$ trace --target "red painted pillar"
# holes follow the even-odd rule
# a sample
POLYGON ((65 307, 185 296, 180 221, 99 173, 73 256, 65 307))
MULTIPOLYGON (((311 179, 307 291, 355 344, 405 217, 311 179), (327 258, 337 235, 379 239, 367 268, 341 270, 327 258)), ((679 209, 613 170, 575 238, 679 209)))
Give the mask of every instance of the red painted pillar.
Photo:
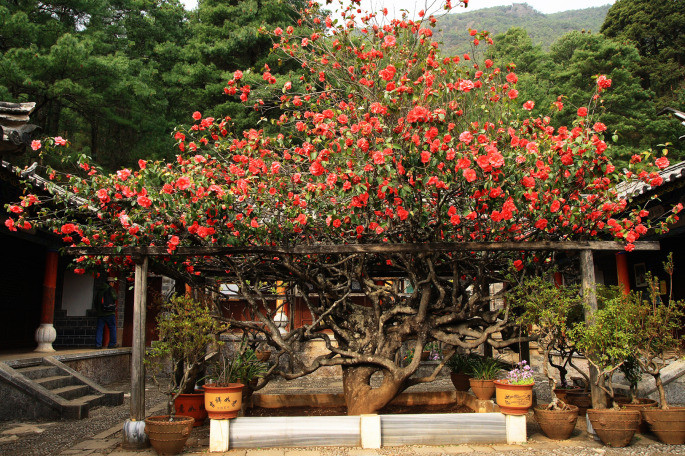
POLYGON ((620 252, 615 254, 616 261, 617 273, 619 285, 622 289, 624 294, 630 294, 630 286, 629 271, 627 259, 627 254, 624 252, 620 252))
POLYGON ((38 345, 35 351, 42 352, 51 352, 55 351, 51 344, 56 340, 56 331, 53 326, 54 318, 54 310, 58 265, 58 253, 55 251, 48 251, 46 255, 41 314, 41 323, 35 334, 35 339, 38 345))
POLYGON ((557 272, 554 273, 554 282, 556 287, 561 287, 563 284, 563 277, 562 273, 557 271, 557 272))

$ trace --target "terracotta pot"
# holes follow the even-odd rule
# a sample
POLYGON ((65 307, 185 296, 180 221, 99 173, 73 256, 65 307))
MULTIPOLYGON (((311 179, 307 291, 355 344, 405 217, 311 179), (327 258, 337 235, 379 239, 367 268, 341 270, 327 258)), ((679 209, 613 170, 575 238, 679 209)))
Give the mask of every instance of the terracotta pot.
POLYGON ((183 449, 193 426, 194 418, 187 416, 174 416, 170 422, 170 415, 165 415, 161 416, 152 416, 145 419, 145 432, 148 436, 151 444, 158 454, 163 456, 179 454, 183 449))
POLYGON ((451 373, 450 378, 454 386, 457 391, 469 391, 470 387, 469 379, 472 377, 467 374, 461 373, 451 373))
POLYGON ((260 350, 255 352, 255 355, 258 361, 262 362, 266 362, 270 359, 271 355, 271 350, 260 350))
POLYGON ((596 409, 588 409, 587 414, 594 430, 605 445, 612 447, 623 447, 628 446, 638 428, 640 417, 640 412, 634 410, 596 409))
POLYGON ((494 382, 496 389, 496 401, 500 408, 501 413, 511 415, 526 415, 533 404, 533 388, 534 384, 522 385, 514 385, 510 384, 506 381, 500 380, 495 380, 494 382))
POLYGON ((578 417, 578 407, 571 405, 567 405, 568 410, 548 410, 546 405, 542 405, 534 407, 534 415, 536 420, 547 437, 556 440, 566 440, 571 436, 575 428, 578 417))
POLYGON ((242 403, 242 393, 244 385, 240 383, 230 383, 226 385, 206 384, 203 386, 205 393, 205 408, 210 419, 228 419, 237 417, 238 413, 241 409, 242 403))
POLYGON ((199 426, 203 425, 207 415, 204 402, 204 392, 198 392, 200 393, 188 394, 181 394, 175 399, 174 406, 176 415, 192 416, 195 420, 194 426, 199 426))
POLYGON ((566 401, 568 404, 577 406, 579 410, 579 416, 585 416, 588 409, 592 407, 592 401, 591 396, 589 391, 580 390, 578 391, 568 391, 566 395, 566 401))
POLYGON ((494 380, 482 380, 471 378, 469 381, 471 389, 477 398, 481 400, 490 400, 493 396, 495 392, 495 387, 494 380))
POLYGON ((567 401, 567 393, 573 391, 580 391, 580 387, 574 386, 569 386, 571 387, 561 388, 555 388, 553 391, 557 398, 561 401, 566 403, 567 401))
POLYGON ((677 445, 681 445, 685 444, 685 407, 670 407, 666 410, 658 408, 646 408, 641 411, 643 418, 649 425, 651 430, 658 438, 663 443, 677 445))
MULTIPOLYGON (((621 399, 615 399, 616 403, 622 408, 625 408, 631 410, 636 410, 640 411, 646 408, 654 408, 658 406, 658 404, 656 400, 645 398, 636 398, 637 403, 630 403, 627 397, 625 400, 621 399)), ((640 424, 638 428, 638 432, 642 434, 649 432, 649 426, 645 420, 641 417, 640 424)))

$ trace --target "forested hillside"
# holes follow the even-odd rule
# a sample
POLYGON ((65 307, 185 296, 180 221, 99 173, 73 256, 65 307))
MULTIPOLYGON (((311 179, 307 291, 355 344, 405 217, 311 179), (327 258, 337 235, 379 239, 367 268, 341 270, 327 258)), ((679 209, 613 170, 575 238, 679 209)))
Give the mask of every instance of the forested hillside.
POLYGON ((471 29, 486 30, 494 34, 503 33, 513 27, 518 27, 527 31, 534 44, 540 44, 544 50, 548 50, 555 41, 565 34, 572 31, 582 31, 599 32, 609 9, 610 5, 544 15, 525 3, 516 3, 510 6, 501 6, 445 15, 439 19, 436 36, 444 43, 446 52, 459 53, 467 52, 470 48, 467 31, 471 29))
MULTIPOLYGON (((32 121, 42 128, 41 134, 69 138, 74 153, 89 155, 108 168, 131 165, 139 159, 171 158, 176 152, 173 128, 192 121, 191 114, 199 110, 203 116, 230 117, 236 131, 252 128, 277 128, 270 122, 281 115, 278 104, 258 111, 239 102, 239 93, 226 95, 223 89, 237 69, 245 72, 242 83, 254 91, 267 84, 262 73, 284 74, 301 65, 271 50, 271 40, 259 30, 285 29, 296 22, 303 0, 201 0, 196 10, 186 12, 178 0, 104 0, 92 3, 75 0, 25 0, 0 3, 0 101, 37 102, 32 121)), ((522 82, 518 99, 534 101, 536 114, 549 115, 553 124, 571 123, 577 108, 587 103, 595 87, 591 77, 601 73, 612 79, 614 85, 599 102, 600 119, 613 132, 613 153, 625 162, 634 153, 670 142, 673 159, 684 159, 683 146, 676 139, 685 132, 676 120, 657 114, 665 105, 685 111, 685 0, 617 0, 613 6, 544 15, 523 4, 448 15, 438 19, 432 40, 446 42, 442 55, 462 54, 473 46, 469 28, 490 31, 495 45, 478 47, 483 54, 476 61, 489 57, 504 70, 515 71, 522 82)), ((39 158, 30 154, 24 160, 29 163, 39 158)), ((53 157, 42 157, 49 165, 53 157)))

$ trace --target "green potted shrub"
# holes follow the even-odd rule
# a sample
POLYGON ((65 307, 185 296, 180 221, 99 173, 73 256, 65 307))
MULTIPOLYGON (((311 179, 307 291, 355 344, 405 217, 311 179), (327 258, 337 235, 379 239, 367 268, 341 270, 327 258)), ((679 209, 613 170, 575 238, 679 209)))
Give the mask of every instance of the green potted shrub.
POLYGON ((152 346, 147 355, 146 360, 156 381, 170 361, 173 371, 169 377, 167 392, 169 396, 166 415, 147 417, 145 430, 152 444, 159 454, 175 454, 181 451, 193 425, 200 425, 206 416, 203 405, 203 394, 195 394, 195 386, 203 370, 207 353, 207 347, 215 341, 218 334, 228 327, 216 319, 209 304, 199 302, 187 296, 174 296, 162 305, 157 320, 157 327, 159 338, 152 346), (184 396, 190 400, 181 407, 179 399, 184 396))
POLYGON ((173 372, 169 377, 168 390, 170 399, 167 405, 167 411, 169 415, 176 413, 196 416, 198 426, 204 420, 203 393, 196 390, 196 385, 203 374, 206 364, 208 346, 214 345, 219 334, 227 329, 228 325, 219 321, 214 314, 210 303, 203 303, 186 296, 174 296, 166 302, 161 304, 160 311, 157 318, 157 328, 159 340, 154 342, 147 354, 146 360, 156 381, 170 361, 173 372))
POLYGON ((471 371, 473 376, 469 380, 471 389, 478 399, 483 400, 490 400, 493 396, 495 392, 495 386, 494 382, 498 377, 502 369, 502 365, 500 361, 494 358, 488 357, 480 357, 473 360, 471 371))
POLYGON ((576 324, 571 331, 571 336, 579 350, 584 354, 588 362, 596 368, 598 373, 595 385, 609 397, 614 407, 607 409, 605 404, 593 397, 593 403, 600 403, 600 409, 588 409, 587 415, 592 427, 604 444, 613 447, 623 447, 629 444, 640 422, 640 412, 632 410, 620 409, 614 401, 615 393, 612 383, 613 375, 627 359, 634 355, 638 343, 637 318, 638 307, 633 295, 625 295, 616 288, 600 302, 600 307, 593 315, 589 322, 576 324))
POLYGON ((552 400, 549 404, 536 406, 534 410, 534 415, 542 430, 549 438, 561 440, 569 438, 573 431, 577 422, 579 407, 566 403, 566 389, 557 389, 557 380, 550 370, 550 364, 558 369, 561 382, 565 382, 566 372, 565 366, 569 363, 574 367, 570 358, 575 350, 568 336, 572 321, 579 318, 582 311, 582 303, 577 287, 561 287, 542 277, 531 277, 522 282, 511 292, 510 303, 520 311, 519 323, 531 327, 530 334, 537 337, 538 348, 542 351, 543 371, 547 378, 552 395, 552 400), (552 351, 568 354, 567 358, 558 364, 553 364, 552 351))
POLYGON ((226 357, 222 351, 217 362, 213 367, 213 374, 208 377, 209 381, 203 386, 205 393, 205 406, 210 419, 228 419, 237 417, 243 402, 243 392, 245 385, 249 385, 254 381, 263 377, 268 370, 268 364, 259 361, 254 351, 243 341, 231 358, 226 357))
POLYGON ((658 279, 648 274, 648 295, 641 302, 639 317, 640 340, 637 346, 638 355, 637 359, 643 371, 653 377, 659 394, 660 408, 642 408, 642 414, 652 430, 663 443, 672 444, 685 444, 685 407, 670 407, 667 402, 665 390, 661 377, 662 369, 672 361, 679 358, 682 354, 681 340, 674 336, 676 330, 680 328, 685 317, 685 301, 672 299, 672 288, 673 266, 672 253, 664 264, 664 268, 669 277, 670 292, 667 300, 663 300, 658 279))
POLYGON ((468 391, 470 387, 469 379, 472 378, 472 365, 475 358, 473 355, 469 354, 454 353, 448 360, 446 363, 446 367, 450 370, 450 377, 454 386, 457 391, 468 391))

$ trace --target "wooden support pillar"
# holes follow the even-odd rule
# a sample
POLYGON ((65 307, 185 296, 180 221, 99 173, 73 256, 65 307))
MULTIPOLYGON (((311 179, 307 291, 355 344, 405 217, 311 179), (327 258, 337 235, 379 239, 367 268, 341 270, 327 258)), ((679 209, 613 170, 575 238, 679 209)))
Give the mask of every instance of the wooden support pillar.
MULTIPOLYGON (((582 280, 582 291, 585 308, 585 318, 586 324, 589 324, 593 319, 598 307, 597 302, 595 274, 594 265, 593 254, 591 250, 584 250, 580 252, 580 264, 582 280)), ((598 371, 594 366, 589 365, 590 388, 592 397, 592 408, 598 409, 606 407, 606 393, 597 385, 598 371)))
POLYGON ((145 346, 146 310, 148 262, 147 256, 136 262, 135 270, 133 322, 133 343, 131 361, 131 389, 130 418, 124 425, 124 447, 129 449, 149 447, 149 442, 144 431, 145 405, 145 371, 144 366, 145 346))
POLYGON ((45 259, 45 268, 42 295, 41 320, 39 328, 35 331, 35 339, 38 345, 35 352, 55 352, 52 344, 56 339, 57 334, 53 325, 54 321, 54 311, 56 287, 58 268, 58 251, 47 251, 45 259))
POLYGON ((620 252, 615 254, 618 282, 624 294, 628 295, 630 292, 630 279, 626 252, 620 252))

